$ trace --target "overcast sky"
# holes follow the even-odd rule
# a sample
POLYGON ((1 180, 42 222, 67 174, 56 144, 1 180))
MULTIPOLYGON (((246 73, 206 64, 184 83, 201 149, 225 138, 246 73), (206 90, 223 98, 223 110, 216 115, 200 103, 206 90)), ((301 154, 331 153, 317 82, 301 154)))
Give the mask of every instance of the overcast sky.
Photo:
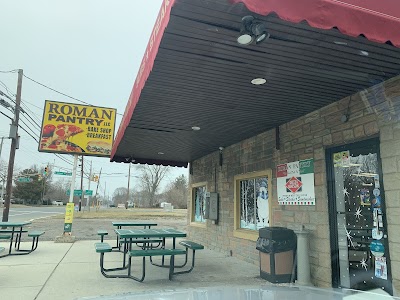
MULTIPOLYGON (((33 1, 21 0, 0 0, 0 72, 20 68, 24 70, 24 74, 59 91, 94 105, 117 108, 118 113, 123 113, 162 1, 162 0, 141 1, 137 0, 37 0, 33 1)), ((29 167, 34 164, 43 167, 49 163, 57 166, 53 171, 69 168, 73 167, 52 154, 41 153, 37 151, 38 146, 36 141, 23 131, 18 130, 21 137, 20 148, 16 154, 16 166, 21 169, 29 167)), ((70 99, 42 87, 24 78, 22 88, 22 106, 31 111, 30 116, 40 124, 45 100, 63 101, 77 103, 70 99)), ((89 162, 92 161, 95 174, 102 168, 108 175, 103 177, 107 183, 107 192, 111 195, 114 189, 127 184, 128 164, 109 163, 109 158, 98 158, 86 157, 84 169, 89 170, 89 162)), ((16 93, 17 73, 0 73, 0 90, 6 92, 4 85, 14 94, 16 93)), ((0 114, 0 136, 8 136, 10 120, 0 114)), ((187 175, 187 169, 174 167, 163 186, 181 174, 187 175)), ((29 131, 30 126, 37 137, 40 133, 38 129, 31 125, 28 117, 22 114, 20 125, 29 131)), ((5 140, 0 159, 8 162, 11 140, 5 140)), ((10 112, 0 105, 0 111, 11 116, 10 112)), ((137 186, 137 179, 132 177, 131 186, 137 186)), ((72 162, 72 155, 61 155, 66 159, 72 162)), ((100 187, 100 192, 104 192, 105 185, 104 180, 100 187)), ((117 117, 117 130, 122 116, 117 117)))

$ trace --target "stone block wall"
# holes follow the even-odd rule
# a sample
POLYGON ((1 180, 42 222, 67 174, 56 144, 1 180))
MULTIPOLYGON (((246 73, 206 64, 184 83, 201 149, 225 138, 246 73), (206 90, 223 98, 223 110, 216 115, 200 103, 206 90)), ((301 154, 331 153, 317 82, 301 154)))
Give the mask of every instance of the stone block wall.
POLYGON ((297 229, 302 227, 310 231, 310 255, 312 280, 315 285, 325 287, 331 286, 331 274, 328 202, 325 154, 325 148, 346 144, 379 136, 381 141, 381 154, 383 170, 383 178, 386 200, 389 236, 394 288, 400 291, 400 237, 397 233, 400 223, 400 76, 370 89, 343 99, 286 124, 280 125, 280 150, 276 150, 275 129, 257 135, 227 148, 223 150, 223 167, 218 166, 219 153, 216 152, 192 162, 193 173, 190 177, 190 183, 206 181, 208 191, 217 191, 220 196, 220 218, 217 224, 207 221, 205 229, 188 225, 190 237, 204 244, 209 248, 258 264, 258 253, 255 248, 255 242, 233 237, 234 221, 234 176, 255 171, 271 169, 273 174, 271 199, 273 204, 272 219, 272 226, 281 226, 297 229), (314 158, 316 206, 280 206, 277 201, 275 165, 309 158, 314 158), (349 121, 342 122, 341 117, 345 114, 349 114, 349 121))

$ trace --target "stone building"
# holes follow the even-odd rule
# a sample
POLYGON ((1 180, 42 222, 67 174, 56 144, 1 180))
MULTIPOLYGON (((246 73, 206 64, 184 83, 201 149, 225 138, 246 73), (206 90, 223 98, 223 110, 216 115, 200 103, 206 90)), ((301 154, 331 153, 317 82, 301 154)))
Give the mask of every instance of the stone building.
POLYGON ((191 195, 188 200, 188 233, 190 238, 210 248, 255 264, 259 263, 258 252, 255 247, 259 228, 273 226, 308 231, 312 284, 323 287, 349 287, 357 289, 383 288, 396 295, 400 288, 400 239, 397 231, 400 224, 400 39, 397 34, 400 28, 400 5, 347 0, 342 3, 314 0, 306 3, 297 1, 227 0, 164 0, 115 141, 111 161, 184 166, 189 166, 191 195), (218 221, 206 219, 204 213, 205 194, 213 191, 219 196, 218 221))

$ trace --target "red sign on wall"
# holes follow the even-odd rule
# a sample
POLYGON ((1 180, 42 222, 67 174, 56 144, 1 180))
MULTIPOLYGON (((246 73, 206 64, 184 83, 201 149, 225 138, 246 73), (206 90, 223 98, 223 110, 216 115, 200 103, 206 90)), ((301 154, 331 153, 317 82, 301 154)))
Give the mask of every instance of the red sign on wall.
POLYGON ((301 190, 302 185, 303 185, 301 181, 301 177, 291 177, 289 180, 288 178, 285 186, 286 186, 288 192, 296 193, 296 192, 301 190))

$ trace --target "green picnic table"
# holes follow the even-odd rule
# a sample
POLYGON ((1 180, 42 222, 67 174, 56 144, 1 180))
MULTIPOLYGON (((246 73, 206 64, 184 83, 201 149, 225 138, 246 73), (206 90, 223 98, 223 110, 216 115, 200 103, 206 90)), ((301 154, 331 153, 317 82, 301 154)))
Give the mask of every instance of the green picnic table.
POLYGON ((96 243, 96 252, 100 253, 100 261, 101 273, 108 278, 130 278, 140 282, 144 280, 145 274, 145 257, 162 256, 164 266, 164 256, 168 256, 172 257, 168 266, 169 270, 169 279, 171 280, 173 275, 178 273, 174 272, 174 255, 187 255, 187 250, 181 249, 176 249, 176 238, 181 237, 186 237, 186 233, 173 229, 114 229, 119 239, 124 239, 123 263, 121 268, 104 269, 104 253, 112 251, 112 247, 105 243, 96 243), (150 239, 153 238, 163 238, 163 248, 159 249, 151 249, 147 248, 140 250, 132 250, 132 243, 139 239, 150 239), (131 274, 131 257, 142 257, 142 278, 137 278, 131 274), (165 249, 165 238, 172 238, 172 249, 165 249), (122 274, 114 275, 108 273, 111 271, 120 271, 125 269, 129 270, 127 275, 122 274), (129 254, 128 264, 126 264, 126 255, 129 254))
POLYGON ((25 253, 11 253, 12 249, 13 239, 14 241, 14 235, 17 234, 15 242, 17 252, 19 249, 20 242, 21 240, 21 236, 23 231, 23 227, 32 223, 28 221, 24 221, 22 222, 0 222, 0 228, 11 228, 10 232, 5 230, 0 229, 0 239, 6 240, 10 239, 10 244, 9 251, 8 255, 18 255, 27 254, 25 253))
MULTIPOLYGON (((157 223, 153 222, 146 222, 128 221, 113 221, 112 224, 115 227, 117 227, 117 229, 122 229, 122 227, 142 227, 145 229, 148 227, 149 230, 152 226, 157 226, 157 223)), ((111 248, 116 249, 120 250, 119 236, 117 234, 117 245, 114 247, 111 248)))

